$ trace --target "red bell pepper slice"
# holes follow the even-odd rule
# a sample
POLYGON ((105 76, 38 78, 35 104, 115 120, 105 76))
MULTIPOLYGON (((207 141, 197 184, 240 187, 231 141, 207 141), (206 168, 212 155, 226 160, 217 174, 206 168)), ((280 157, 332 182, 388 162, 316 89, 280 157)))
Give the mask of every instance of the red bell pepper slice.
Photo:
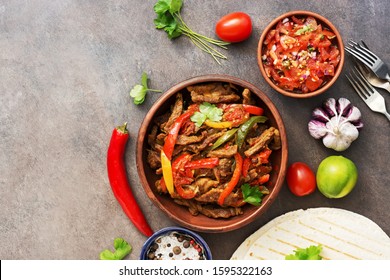
POLYGON ((234 157, 236 166, 231 179, 228 183, 224 190, 221 193, 219 197, 217 202, 221 207, 223 205, 225 200, 234 189, 238 183, 240 179, 242 171, 243 159, 239 153, 236 153, 234 157))
POLYGON ((196 169, 205 168, 210 169, 216 167, 219 163, 219 158, 214 157, 212 158, 208 158, 200 159, 188 162, 185 166, 186 169, 196 169))
POLYGON ((243 160, 242 173, 243 177, 246 177, 248 174, 249 168, 251 164, 251 162, 250 158, 246 158, 243 160))
POLYGON ((261 107, 259 107, 252 105, 244 104, 242 105, 245 111, 253 115, 254 115, 258 116, 263 115, 264 111, 261 107))
POLYGON ((198 110, 199 106, 195 104, 194 104, 190 106, 189 106, 186 112, 179 116, 172 125, 170 131, 167 136, 164 143, 163 150, 166 156, 169 160, 171 160, 175 144, 181 127, 183 123, 189 119, 194 113, 194 112, 198 110))
POLYGON ((262 176, 258 179, 258 184, 261 185, 262 185, 269 181, 270 177, 270 174, 266 174, 262 176))
POLYGON ((189 162, 191 158, 190 154, 185 153, 183 154, 182 154, 173 161, 172 166, 173 179, 175 188, 180 197, 184 199, 189 199, 193 198, 196 194, 193 190, 189 189, 185 190, 182 187, 182 185, 191 184, 193 181, 192 175, 193 175, 190 169, 184 167, 189 162))

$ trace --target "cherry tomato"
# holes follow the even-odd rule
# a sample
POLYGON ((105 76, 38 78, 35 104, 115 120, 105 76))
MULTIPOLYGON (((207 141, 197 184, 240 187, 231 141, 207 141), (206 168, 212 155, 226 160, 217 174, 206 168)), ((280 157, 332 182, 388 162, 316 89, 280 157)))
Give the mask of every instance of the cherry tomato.
POLYGON ((219 38, 227 42, 235 43, 236 42, 240 42, 245 40, 251 35, 252 31, 252 22, 250 17, 248 14, 241 12, 234 12, 224 16, 217 22, 216 27, 216 33, 219 38))
POLYGON ((295 162, 288 167, 286 179, 287 179, 287 184, 290 190, 294 195, 299 196, 303 196, 308 195, 314 192, 316 188, 316 179, 315 175, 311 169, 307 164, 300 162, 295 162))

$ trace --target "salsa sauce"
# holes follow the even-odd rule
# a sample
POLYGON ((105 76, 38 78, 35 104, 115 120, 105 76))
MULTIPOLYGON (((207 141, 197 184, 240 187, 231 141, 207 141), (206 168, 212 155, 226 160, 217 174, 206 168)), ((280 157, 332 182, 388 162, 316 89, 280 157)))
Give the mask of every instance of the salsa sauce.
POLYGON ((340 53, 336 41, 336 35, 325 26, 317 21, 314 17, 309 16, 304 18, 300 18, 293 16, 277 23, 276 27, 267 33, 262 50, 262 60, 266 74, 270 77, 277 86, 285 90, 300 93, 308 93, 316 90, 325 84, 334 76, 336 67, 340 61, 340 53))

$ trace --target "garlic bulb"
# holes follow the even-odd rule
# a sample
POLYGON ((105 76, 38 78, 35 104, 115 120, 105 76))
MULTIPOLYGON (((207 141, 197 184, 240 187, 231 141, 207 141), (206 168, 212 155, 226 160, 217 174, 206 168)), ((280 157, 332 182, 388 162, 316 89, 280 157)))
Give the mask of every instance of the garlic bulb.
POLYGON ((308 123, 308 128, 310 135, 316 139, 322 139, 324 145, 329 148, 339 151, 344 151, 350 146, 353 141, 357 139, 359 135, 359 131, 363 126, 361 120, 361 113, 359 109, 351 104, 349 100, 345 98, 341 98, 336 101, 334 98, 328 98, 321 108, 314 109, 312 115, 313 119, 308 123))

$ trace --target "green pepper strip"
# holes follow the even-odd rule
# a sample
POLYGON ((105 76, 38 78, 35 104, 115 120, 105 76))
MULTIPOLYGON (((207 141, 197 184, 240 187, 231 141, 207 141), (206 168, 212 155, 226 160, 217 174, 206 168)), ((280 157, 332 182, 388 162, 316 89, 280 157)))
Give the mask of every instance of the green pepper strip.
POLYGON ((247 121, 239 127, 239 129, 237 133, 237 145, 239 149, 241 148, 248 133, 254 125, 256 123, 264 123, 268 118, 264 116, 253 116, 247 121))
POLYGON ((218 138, 211 148, 211 150, 213 150, 217 148, 228 141, 233 138, 234 135, 238 129, 239 128, 234 128, 236 129, 232 129, 223 134, 222 136, 218 138))

